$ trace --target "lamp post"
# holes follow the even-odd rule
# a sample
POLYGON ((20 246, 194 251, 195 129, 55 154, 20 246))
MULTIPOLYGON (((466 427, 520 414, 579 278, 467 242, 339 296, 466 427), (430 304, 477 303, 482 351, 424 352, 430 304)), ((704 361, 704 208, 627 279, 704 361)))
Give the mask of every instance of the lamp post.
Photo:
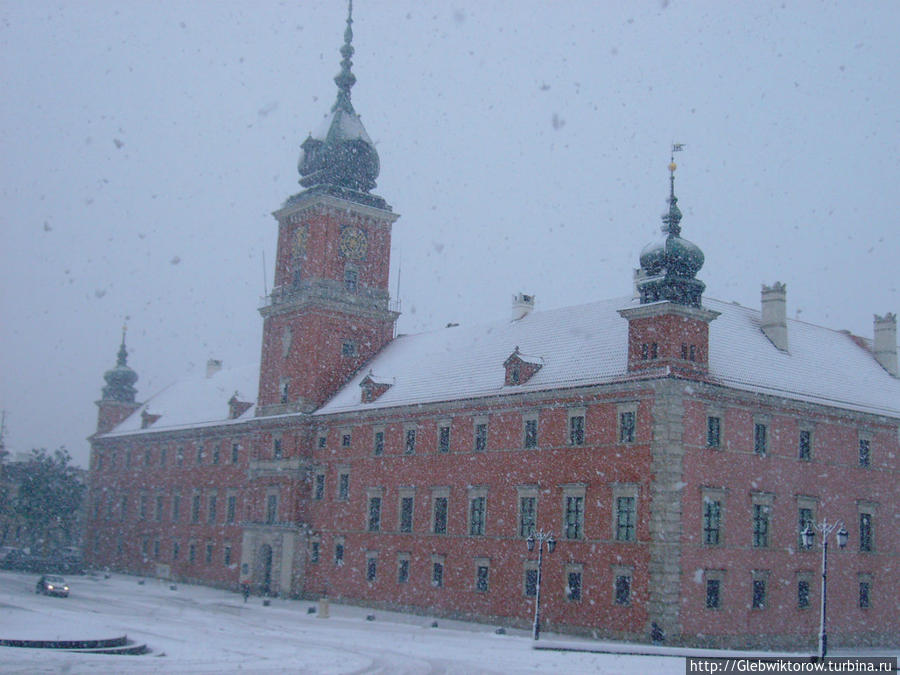
POLYGON ((556 546, 556 541, 552 533, 538 532, 532 532, 526 540, 527 548, 529 552, 533 551, 537 542, 538 549, 538 564, 535 599, 535 609, 533 627, 533 640, 538 641, 540 632, 540 605, 543 555, 543 550, 545 541, 548 554, 552 554, 556 546))
POLYGON ((822 586, 820 612, 820 624, 819 645, 820 657, 823 661, 827 653, 827 569, 828 537, 835 529, 839 528, 836 534, 837 543, 842 550, 846 546, 849 535, 842 522, 829 523, 825 518, 820 524, 808 523, 801 534, 803 543, 806 548, 811 548, 815 541, 815 531, 822 532, 822 586))

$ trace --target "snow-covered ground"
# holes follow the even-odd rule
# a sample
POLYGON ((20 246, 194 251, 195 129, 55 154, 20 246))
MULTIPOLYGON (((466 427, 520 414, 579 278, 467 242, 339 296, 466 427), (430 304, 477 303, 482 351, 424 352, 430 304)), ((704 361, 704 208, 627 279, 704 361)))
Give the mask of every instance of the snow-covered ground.
POLYGON ((141 656, 90 655, 0 646, 0 673, 231 673, 608 673, 613 674, 684 673, 683 658, 531 650, 531 639, 523 630, 497 636, 491 626, 438 619, 439 627, 432 628, 433 617, 406 615, 331 604, 329 619, 306 613, 312 602, 275 599, 265 608, 257 597, 244 604, 238 593, 181 584, 173 592, 167 583, 149 578, 140 586, 137 578, 117 574, 108 579, 89 577, 70 577, 71 595, 68 599, 39 596, 33 593, 37 575, 0 572, 0 638, 79 639, 114 637, 126 633, 130 639, 148 644, 153 653, 141 656), (376 615, 376 621, 365 620, 370 612, 376 615))

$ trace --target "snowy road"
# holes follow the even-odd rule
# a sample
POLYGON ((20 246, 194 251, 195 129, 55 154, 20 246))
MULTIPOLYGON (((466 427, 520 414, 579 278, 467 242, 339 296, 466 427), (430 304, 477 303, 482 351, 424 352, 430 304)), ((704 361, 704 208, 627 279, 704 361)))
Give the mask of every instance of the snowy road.
POLYGON ((117 656, 61 653, 45 650, 0 647, 0 672, 5 673, 348 673, 497 673, 684 673, 684 661, 680 658, 532 651, 530 638, 520 630, 497 636, 490 626, 438 619, 439 628, 431 628, 433 618, 377 611, 375 622, 365 621, 369 610, 332 604, 328 620, 306 612, 313 603, 275 599, 268 608, 256 597, 245 604, 236 593, 182 584, 173 592, 166 583, 150 579, 140 586, 136 577, 116 575, 109 579, 71 577, 71 596, 67 599, 38 596, 33 592, 37 575, 0 572, 0 638, 77 639, 112 637, 126 633, 130 639, 148 644, 153 653, 142 656, 117 656))

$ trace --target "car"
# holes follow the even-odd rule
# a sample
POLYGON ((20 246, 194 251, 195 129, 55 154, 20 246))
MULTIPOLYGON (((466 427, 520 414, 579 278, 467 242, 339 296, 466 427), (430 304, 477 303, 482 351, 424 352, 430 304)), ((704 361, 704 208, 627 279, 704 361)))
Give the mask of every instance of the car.
POLYGON ((35 592, 39 594, 42 593, 46 595, 53 595, 61 597, 68 597, 69 593, 69 587, 64 578, 57 575, 42 575, 37 583, 35 592))

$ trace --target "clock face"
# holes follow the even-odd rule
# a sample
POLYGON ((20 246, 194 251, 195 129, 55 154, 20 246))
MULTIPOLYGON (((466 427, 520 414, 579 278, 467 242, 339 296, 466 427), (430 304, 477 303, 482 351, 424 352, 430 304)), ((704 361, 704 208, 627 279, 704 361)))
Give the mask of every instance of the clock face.
POLYGON ((365 258, 367 247, 367 242, 366 235, 364 231, 354 226, 343 226, 340 238, 340 250, 343 256, 352 260, 359 260, 365 258))

